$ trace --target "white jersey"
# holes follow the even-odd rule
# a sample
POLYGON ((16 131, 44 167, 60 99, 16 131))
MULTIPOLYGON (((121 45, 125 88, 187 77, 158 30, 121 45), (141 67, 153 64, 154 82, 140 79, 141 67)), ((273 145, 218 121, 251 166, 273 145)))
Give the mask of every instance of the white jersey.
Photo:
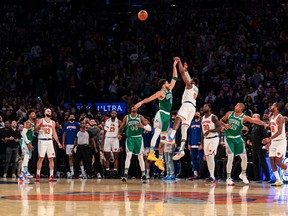
POLYGON ((109 138, 115 137, 113 138, 117 137, 118 133, 119 125, 118 120, 116 117, 113 123, 111 118, 110 118, 106 120, 104 128, 106 132, 106 137, 111 137, 109 138))
POLYGON ((196 100, 198 93, 198 87, 193 84, 191 89, 187 89, 186 87, 182 96, 182 104, 185 103, 192 103, 195 107, 196 105, 196 100))
MULTIPOLYGON (((280 115, 281 116, 283 115, 279 114, 275 117, 272 116, 270 119, 271 131, 271 136, 273 136, 277 131, 278 133, 278 128, 277 119, 280 115)), ((277 136, 278 137, 276 137, 272 139, 276 141, 281 140, 286 140, 285 126, 285 122, 284 121, 282 129, 282 133, 277 136)))
POLYGON ((49 123, 48 121, 47 123, 43 117, 42 122, 42 124, 39 131, 38 139, 49 139, 51 138, 52 140, 53 126, 53 120, 50 119, 49 123))
MULTIPOLYGON (((215 129, 215 124, 212 120, 212 117, 216 115, 212 114, 210 116, 206 118, 205 115, 202 117, 201 125, 202 123, 202 130, 203 134, 209 130, 211 130, 215 129)), ((217 132, 209 132, 208 136, 204 138, 208 138, 211 137, 209 138, 215 137, 219 135, 217 132)))

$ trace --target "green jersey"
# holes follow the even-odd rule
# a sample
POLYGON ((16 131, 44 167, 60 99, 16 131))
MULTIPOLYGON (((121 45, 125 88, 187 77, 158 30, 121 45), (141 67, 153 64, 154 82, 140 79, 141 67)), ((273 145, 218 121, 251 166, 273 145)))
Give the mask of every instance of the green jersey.
POLYGON ((128 115, 127 116, 126 133, 126 137, 129 137, 142 135, 142 128, 140 128, 136 125, 138 124, 141 124, 140 114, 137 114, 137 116, 133 118, 130 114, 128 115))
POLYGON ((226 128, 224 135, 227 136, 237 136, 241 135, 241 131, 244 125, 243 125, 242 121, 245 115, 243 113, 239 116, 237 117, 235 116, 235 112, 233 111, 228 118, 228 119, 227 123, 231 126, 227 129, 226 128))
POLYGON ((162 100, 159 100, 159 110, 162 110, 170 113, 171 109, 172 109, 173 101, 173 96, 171 91, 166 91, 163 89, 162 88, 163 92, 164 90, 165 96, 162 100))

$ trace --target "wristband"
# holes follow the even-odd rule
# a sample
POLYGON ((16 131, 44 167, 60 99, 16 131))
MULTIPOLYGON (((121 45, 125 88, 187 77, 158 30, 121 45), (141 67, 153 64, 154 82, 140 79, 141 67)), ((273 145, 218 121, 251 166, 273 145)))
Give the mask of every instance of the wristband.
POLYGON ((177 81, 178 79, 178 77, 172 77, 173 80, 177 81))

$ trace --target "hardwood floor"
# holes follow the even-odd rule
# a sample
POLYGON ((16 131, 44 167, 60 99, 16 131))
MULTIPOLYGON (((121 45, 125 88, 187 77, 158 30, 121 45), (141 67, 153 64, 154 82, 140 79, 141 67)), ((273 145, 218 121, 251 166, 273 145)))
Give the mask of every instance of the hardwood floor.
POLYGON ((267 184, 251 183, 249 186, 237 181, 234 187, 226 186, 224 182, 218 183, 215 185, 208 184, 202 180, 191 181, 180 180, 175 183, 171 182, 164 182, 160 180, 151 180, 146 184, 142 184, 140 180, 130 180, 125 184, 118 180, 110 180, 106 179, 96 180, 76 180, 61 179, 56 182, 49 183, 47 179, 41 179, 41 183, 36 183, 32 180, 30 184, 18 184, 16 180, 10 179, 4 180, 0 178, 0 193, 1 215, 27 215, 32 216, 69 215, 77 215, 81 216, 92 215, 114 216, 127 215, 144 216, 165 215, 173 215, 177 216, 186 215, 217 215, 221 216, 225 215, 229 216, 238 215, 271 215, 280 216, 288 215, 288 185, 277 187, 273 187, 267 184))

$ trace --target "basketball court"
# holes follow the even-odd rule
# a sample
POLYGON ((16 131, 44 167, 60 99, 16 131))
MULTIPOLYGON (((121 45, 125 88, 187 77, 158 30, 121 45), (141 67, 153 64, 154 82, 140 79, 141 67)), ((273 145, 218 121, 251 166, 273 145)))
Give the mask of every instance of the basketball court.
POLYGON ((57 182, 49 183, 47 179, 41 179, 40 183, 18 184, 16 180, 8 179, 0 181, 1 201, 1 215, 29 215, 33 216, 68 215, 77 215, 81 216, 92 215, 114 216, 123 215, 147 215, 151 216, 156 215, 174 215, 176 216, 187 215, 272 215, 279 216, 288 214, 288 185, 277 187, 273 187, 268 184, 251 183, 248 187, 241 182, 236 182, 234 187, 226 186, 224 181, 214 185, 208 184, 202 180, 190 181, 180 180, 175 183, 171 182, 164 182, 160 180, 151 180, 146 184, 142 184, 140 180, 129 180, 126 185, 119 180, 97 179, 80 180, 60 179, 57 182))

